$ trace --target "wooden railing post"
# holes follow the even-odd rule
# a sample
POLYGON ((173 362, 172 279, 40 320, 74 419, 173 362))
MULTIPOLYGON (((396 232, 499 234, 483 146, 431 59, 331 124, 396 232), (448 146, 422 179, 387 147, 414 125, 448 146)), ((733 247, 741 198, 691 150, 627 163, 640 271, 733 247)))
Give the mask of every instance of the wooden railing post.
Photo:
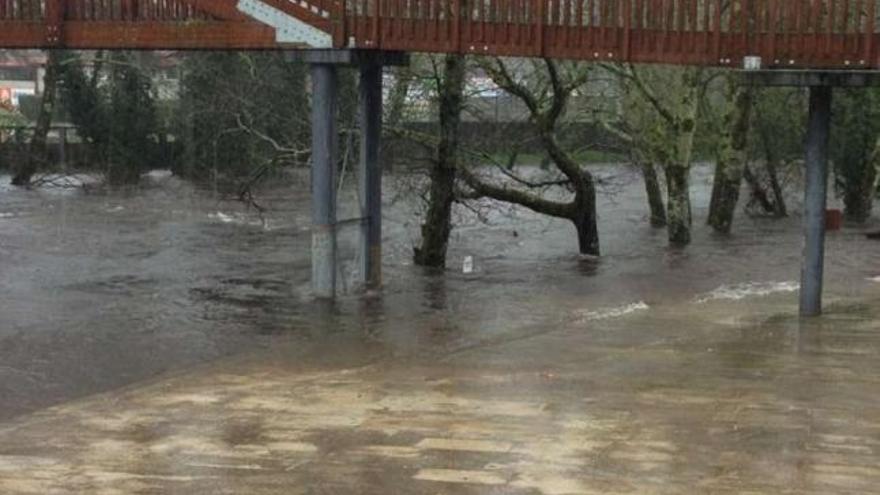
POLYGON ((536 14, 536 29, 537 51, 538 56, 542 57, 545 55, 544 36, 544 26, 545 16, 546 0, 535 0, 537 5, 536 14))
POLYGON ((778 0, 769 0, 769 21, 770 25, 768 31, 769 40, 767 52, 765 56, 766 63, 775 63, 776 57, 776 46, 778 15, 778 6, 777 4, 778 0))
POLYGON ((632 20, 632 13, 631 9, 632 5, 632 0, 623 0, 623 6, 622 13, 624 17, 623 22, 622 57, 623 61, 630 61, 632 20))
POLYGON ((49 46, 58 46, 62 44, 62 35, 63 13, 61 0, 46 0, 45 7, 46 41, 49 46))
MULTIPOLYGON (((345 48, 348 42, 347 26, 348 20, 348 7, 347 0, 341 0, 338 18, 334 24, 333 22, 333 31, 334 45, 338 48, 345 48)), ((332 10, 330 10, 331 14, 332 17, 332 10)))
POLYGON ((713 31, 713 49, 715 57, 714 63, 719 63, 721 58, 721 46, 722 14, 723 0, 715 0, 716 7, 712 29, 713 31))
POLYGON ((381 21, 381 6, 382 0, 373 0, 373 11, 372 34, 373 47, 380 49, 382 45, 381 40, 381 29, 380 25, 381 21))
POLYGON ((453 0, 453 9, 452 13, 453 19, 453 33, 455 52, 462 53, 462 19, 463 13, 462 4, 462 0, 453 0))
MULTIPOLYGON (((749 0, 741 0, 740 7, 741 25, 743 40, 743 55, 754 55, 751 49, 751 12, 749 0)), ((743 60, 738 60, 740 64, 743 60)))
POLYGON ((876 27, 875 13, 876 6, 874 0, 869 0, 868 3, 866 27, 864 53, 864 59, 867 65, 874 68, 876 65, 874 58, 874 46, 876 37, 874 32, 876 27))

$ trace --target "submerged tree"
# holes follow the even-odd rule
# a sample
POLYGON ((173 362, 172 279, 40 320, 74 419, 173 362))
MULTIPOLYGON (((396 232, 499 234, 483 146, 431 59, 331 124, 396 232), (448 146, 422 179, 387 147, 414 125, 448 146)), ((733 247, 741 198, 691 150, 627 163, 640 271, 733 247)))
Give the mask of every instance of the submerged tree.
POLYGON ((750 197, 746 206, 748 211, 776 217, 783 217, 787 215, 787 209, 784 192, 783 172, 794 167, 803 157, 803 138, 805 130, 803 112, 806 107, 805 92, 799 89, 789 88, 763 88, 756 92, 749 143, 749 162, 744 170, 744 178, 749 185, 750 197))
MULTIPOLYGON (((606 69, 617 78, 627 97, 625 106, 618 116, 619 122, 610 123, 611 127, 630 136, 632 146, 638 146, 643 157, 659 164, 665 172, 667 191, 667 230, 670 244, 682 246, 691 242, 692 215, 689 178, 698 123, 697 119, 704 83, 703 78, 704 70, 700 68, 637 67, 632 65, 621 66, 607 65, 606 69)), ((657 197, 656 193, 649 190, 649 196, 657 197)))
POLYGON ((582 64, 562 64, 546 59, 531 66, 527 78, 517 76, 502 59, 494 59, 481 65, 497 86, 521 101, 528 111, 530 121, 534 126, 539 140, 559 175, 549 180, 534 180, 519 175, 512 169, 517 160, 515 154, 510 158, 508 166, 501 169, 508 183, 500 183, 466 168, 461 171, 462 178, 477 197, 485 197, 526 207, 538 213, 571 221, 577 231, 578 247, 580 254, 599 256, 600 248, 596 210, 596 181, 592 174, 581 166, 557 140, 557 130, 563 118, 572 95, 583 88, 589 80, 589 66, 582 64), (573 198, 566 202, 549 199, 540 191, 567 186, 573 193, 573 198))
POLYGON ((646 192, 650 214, 649 221, 652 227, 659 228, 667 227, 667 217, 660 179, 657 172, 657 167, 652 161, 642 158, 640 154, 635 150, 632 151, 637 165, 641 173, 646 192))
MULTIPOLYGON (((653 133, 649 132, 653 125, 653 110, 643 104, 642 96, 633 90, 633 86, 626 83, 625 79, 620 77, 610 91, 620 93, 608 97, 618 101, 619 105, 608 108, 599 108, 596 112, 596 121, 608 132, 617 138, 621 147, 620 151, 631 160, 632 164, 637 167, 642 177, 649 209, 649 222, 652 227, 662 228, 667 226, 666 204, 658 171, 662 162, 653 143, 653 133)), ((618 68, 605 68, 619 77, 618 68)))
POLYGON ((755 89, 749 85, 743 85, 734 74, 728 73, 725 77, 725 85, 722 115, 717 143, 715 172, 707 223, 718 233, 730 233, 740 193, 744 171, 748 161, 748 140, 755 89))
POLYGON ((456 172, 459 156, 459 131, 464 100, 464 92, 467 64, 465 57, 455 54, 448 54, 443 59, 443 70, 433 63, 434 78, 438 103, 439 125, 439 135, 429 173, 430 178, 428 208, 421 230, 422 235, 421 246, 414 249, 414 262, 419 265, 430 267, 441 267, 445 266, 449 238, 452 227, 451 218, 455 195, 456 172))

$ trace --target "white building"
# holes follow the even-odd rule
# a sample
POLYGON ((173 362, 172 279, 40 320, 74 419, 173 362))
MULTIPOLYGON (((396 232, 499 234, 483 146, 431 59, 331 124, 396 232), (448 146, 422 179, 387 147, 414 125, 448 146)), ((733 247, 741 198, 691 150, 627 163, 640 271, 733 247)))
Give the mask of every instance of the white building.
POLYGON ((0 103, 10 104, 14 107, 18 107, 21 95, 36 95, 40 93, 46 57, 42 52, 33 50, 0 50, 0 103))

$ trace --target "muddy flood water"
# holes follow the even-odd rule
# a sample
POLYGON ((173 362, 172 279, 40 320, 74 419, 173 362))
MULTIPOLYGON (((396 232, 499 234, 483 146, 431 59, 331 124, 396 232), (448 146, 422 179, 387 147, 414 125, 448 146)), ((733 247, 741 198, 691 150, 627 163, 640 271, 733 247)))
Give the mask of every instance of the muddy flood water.
MULTIPOLYGON (((789 219, 751 219, 739 212, 732 237, 717 236, 704 224, 712 171, 698 166, 693 173, 694 243, 684 251, 667 248, 665 231, 648 226, 643 187, 636 172, 620 165, 595 168, 613 185, 600 199, 601 260, 579 258, 571 225, 516 209, 459 210, 446 272, 423 271, 410 262, 419 222, 417 200, 407 195, 410 178, 386 177, 384 290, 363 298, 352 288, 355 232, 350 226, 341 235, 343 295, 336 304, 315 304, 309 293, 309 194, 304 177, 268 186, 259 194, 267 213, 259 215, 211 190, 155 172, 143 187, 120 191, 68 189, 22 191, 0 184, 0 493, 548 493, 872 493, 880 481, 880 303, 880 243, 864 238, 865 227, 847 227, 828 236, 826 285, 829 314, 815 321, 794 318, 801 246, 799 194, 792 192, 789 219), (475 272, 461 273, 464 258, 473 256, 475 272)), ((347 186, 341 193, 340 218, 356 217, 354 192, 347 186)))

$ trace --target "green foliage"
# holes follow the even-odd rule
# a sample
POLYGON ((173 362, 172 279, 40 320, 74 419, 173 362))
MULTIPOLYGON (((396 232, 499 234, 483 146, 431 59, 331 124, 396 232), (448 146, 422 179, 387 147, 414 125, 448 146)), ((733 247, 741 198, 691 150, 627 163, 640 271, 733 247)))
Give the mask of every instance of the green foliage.
POLYGON ((106 147, 109 133, 108 102, 98 84, 100 80, 100 66, 98 61, 94 67, 92 74, 88 75, 80 56, 74 52, 67 52, 61 67, 60 77, 62 82, 60 90, 62 105, 68 113, 72 122, 76 125, 78 133, 86 142, 91 144, 96 156, 101 158, 101 162, 106 155, 106 147))
POLYGON ((797 161, 803 158, 803 139, 805 130, 806 94, 805 90, 794 88, 762 88, 757 94, 755 99, 752 122, 752 134, 750 138, 750 155, 752 159, 765 160, 780 164, 797 161))
MULTIPOLYGON (((0 170, 4 170, 10 168, 14 160, 13 143, 20 144, 23 139, 23 134, 20 130, 6 129, 0 129, 0 170)), ((27 121, 23 116, 18 113, 0 106, 0 127, 10 127, 26 125, 27 121)))
POLYGON ((39 96, 24 94, 19 96, 19 110, 26 119, 30 121, 35 121, 39 112, 40 100, 39 96))
POLYGON ((875 149, 880 132, 880 89, 841 89, 836 92, 833 110, 833 122, 830 155, 835 167, 835 185, 845 204, 847 216, 854 220, 863 221, 869 216, 875 192, 875 184, 877 173, 875 166, 875 149))
POLYGON ((189 53, 183 63, 179 106, 173 132, 183 144, 184 155, 174 172, 192 178, 235 178, 251 175, 265 164, 291 164, 304 157, 303 152, 308 146, 310 114, 306 86, 306 65, 288 62, 281 53, 215 53, 189 53))
POLYGON ((159 138, 165 132, 159 122, 155 105, 156 96, 152 86, 152 65, 148 55, 131 52, 115 52, 105 60, 99 52, 93 61, 90 73, 79 54, 69 51, 64 56, 60 71, 62 104, 85 142, 90 145, 93 165, 105 171, 107 180, 111 183, 117 184, 137 182, 142 174, 158 164, 157 154, 159 138))
MULTIPOLYGON (((19 108, 20 116, 24 117, 24 120, 28 122, 34 122, 38 120, 42 100, 41 96, 24 94, 19 96, 19 108)), ((57 121, 63 119, 64 117, 62 108, 56 106, 53 113, 53 120, 57 121)))
POLYGON ((7 127, 25 125, 27 120, 24 116, 17 112, 0 107, 0 127, 7 127))
POLYGON ((107 118, 108 128, 108 179, 113 183, 127 183, 136 182, 140 175, 155 166, 156 148, 159 130, 150 77, 137 66, 131 54, 125 53, 118 53, 113 56, 108 79, 109 99, 107 118))

